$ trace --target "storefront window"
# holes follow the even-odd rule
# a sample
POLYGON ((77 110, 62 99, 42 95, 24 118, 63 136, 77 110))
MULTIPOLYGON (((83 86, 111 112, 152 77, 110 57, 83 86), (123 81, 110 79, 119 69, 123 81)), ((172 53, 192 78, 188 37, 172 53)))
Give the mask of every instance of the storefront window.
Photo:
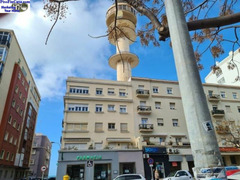
POLYGON ((94 167, 94 179, 96 180, 100 179, 98 180, 111 180, 111 164, 95 164, 94 167))
POLYGON ((131 174, 136 173, 135 163, 120 163, 120 174, 131 174))
POLYGON ((84 165, 70 165, 68 166, 67 167, 67 173, 70 177, 70 180, 76 180, 74 179, 80 180, 84 180, 84 173, 85 173, 84 169, 84 165))

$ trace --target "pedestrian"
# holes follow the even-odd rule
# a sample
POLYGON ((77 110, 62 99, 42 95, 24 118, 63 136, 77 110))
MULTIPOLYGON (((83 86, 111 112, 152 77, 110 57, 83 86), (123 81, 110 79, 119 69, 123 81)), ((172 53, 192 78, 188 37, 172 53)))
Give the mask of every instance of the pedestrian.
POLYGON ((154 173, 155 180, 159 180, 159 173, 157 169, 156 169, 154 173))

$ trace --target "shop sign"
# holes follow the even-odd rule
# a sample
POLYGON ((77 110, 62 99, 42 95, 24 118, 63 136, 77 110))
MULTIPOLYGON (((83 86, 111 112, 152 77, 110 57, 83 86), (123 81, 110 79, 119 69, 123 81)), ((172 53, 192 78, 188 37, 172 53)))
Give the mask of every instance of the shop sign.
POLYGON ((144 153, 149 154, 156 154, 154 153, 161 154, 166 154, 166 148, 152 147, 144 147, 144 153))
POLYGON ((175 167, 177 167, 177 165, 178 167, 177 162, 172 162, 172 166, 175 167))
POLYGON ((77 158, 75 159, 80 160, 98 160, 102 159, 102 156, 100 155, 94 155, 92 156, 77 156, 77 158))

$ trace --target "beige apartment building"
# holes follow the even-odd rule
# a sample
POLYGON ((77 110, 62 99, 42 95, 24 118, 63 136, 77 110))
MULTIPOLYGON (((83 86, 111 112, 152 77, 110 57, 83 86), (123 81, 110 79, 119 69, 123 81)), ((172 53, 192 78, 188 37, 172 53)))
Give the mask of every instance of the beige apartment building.
MULTIPOLYGON (((119 1, 118 5, 117 24, 121 31, 111 31, 115 23, 116 11, 115 5, 112 5, 107 12, 106 17, 106 23, 110 31, 109 40, 111 44, 116 45, 116 54, 109 58, 109 66, 117 70, 117 81, 110 80, 90 79, 74 77, 68 77, 66 84, 66 93, 64 97, 64 118, 62 123, 63 127, 59 156, 57 174, 57 179, 61 179, 66 173, 73 179, 99 179, 110 180, 120 174, 133 173, 139 173, 143 175, 148 179, 152 179, 152 175, 153 169, 158 169, 161 178, 167 175, 172 171, 181 169, 185 169, 191 171, 194 166, 193 158, 191 148, 178 82, 144 78, 132 77, 131 73, 131 69, 137 66, 139 61, 137 56, 129 52, 129 47, 134 41, 136 37, 135 31, 136 23, 136 13, 133 8, 123 1, 119 1)), ((217 136, 220 148, 226 165, 236 165, 240 163, 240 151, 230 143, 231 136, 230 132, 235 132, 239 124, 240 116, 240 87, 211 84, 204 84, 204 89, 217 136)))

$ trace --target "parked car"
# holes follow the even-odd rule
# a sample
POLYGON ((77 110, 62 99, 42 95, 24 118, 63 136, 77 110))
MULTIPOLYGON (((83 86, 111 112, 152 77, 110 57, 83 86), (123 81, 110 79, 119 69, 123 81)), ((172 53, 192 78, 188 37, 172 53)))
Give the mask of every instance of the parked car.
POLYGON ((191 174, 186 170, 177 170, 179 171, 172 172, 165 178, 162 180, 193 180, 193 178, 191 174))
POLYGON ((229 180, 239 180, 240 178, 240 172, 237 172, 233 174, 229 176, 227 176, 227 178, 229 180))
POLYGON ((147 180, 140 174, 122 174, 124 175, 119 175, 115 178, 112 180, 147 180))

